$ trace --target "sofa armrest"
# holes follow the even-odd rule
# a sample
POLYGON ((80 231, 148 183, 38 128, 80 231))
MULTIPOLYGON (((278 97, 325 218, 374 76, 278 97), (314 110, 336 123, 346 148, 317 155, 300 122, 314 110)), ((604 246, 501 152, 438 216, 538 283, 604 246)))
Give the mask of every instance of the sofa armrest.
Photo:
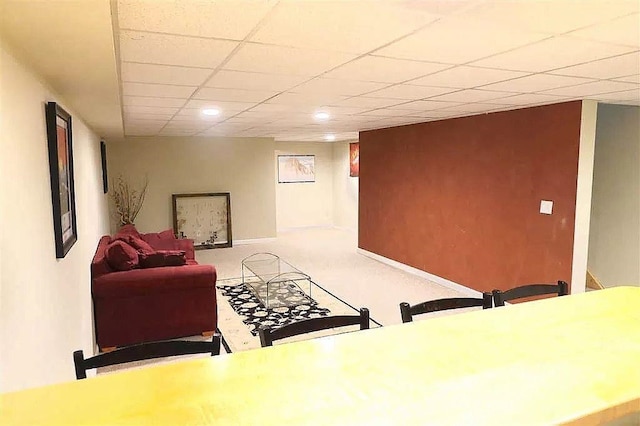
POLYGON ((186 266, 163 267, 114 272, 100 277, 93 280, 92 293, 95 298, 109 298, 143 296, 153 293, 184 291, 195 288, 209 287, 214 291, 216 279, 216 269, 211 265, 184 265, 186 266))
POLYGON ((178 239, 174 241, 176 241, 177 249, 185 251, 185 255, 186 259, 190 259, 193 260, 195 259, 195 255, 194 242, 192 239, 178 239))

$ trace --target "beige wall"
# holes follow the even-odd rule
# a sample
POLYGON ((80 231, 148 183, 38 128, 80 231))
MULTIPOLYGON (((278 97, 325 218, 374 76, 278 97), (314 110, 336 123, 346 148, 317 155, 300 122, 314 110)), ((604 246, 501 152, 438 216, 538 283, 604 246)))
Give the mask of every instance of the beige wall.
POLYGON ((65 102, 54 94, 32 71, 14 58, 0 40, 0 208, 1 227, 0 240, 0 373, 0 392, 15 390, 75 379, 72 352, 78 349, 93 353, 93 328, 89 265, 100 236, 108 231, 107 204, 102 189, 99 140, 65 102), (73 148, 78 240, 63 259, 56 259, 55 252, 44 105, 48 101, 58 101, 73 117, 73 148))
POLYGON ((640 107, 599 104, 596 135, 595 158, 589 246, 588 268, 605 287, 620 285, 640 285, 640 112, 640 107))
POLYGON ((349 176, 350 171, 349 166, 349 142, 337 142, 333 144, 333 222, 334 226, 348 230, 357 231, 358 225, 358 190, 359 178, 349 176))
POLYGON ((123 142, 113 143, 108 146, 109 175, 113 179, 121 173, 129 182, 138 183, 148 174, 149 184, 147 197, 135 224, 143 232, 152 232, 172 228, 172 210, 171 193, 231 192, 232 232, 234 241, 248 239, 275 237, 275 190, 274 186, 275 172, 273 164, 274 141, 269 138, 209 138, 163 137, 159 138, 128 138, 123 142))
POLYGON ((328 143, 298 142, 277 142, 274 161, 276 193, 276 213, 278 230, 283 230, 302 227, 329 226, 333 225, 333 171, 332 144, 328 143), (315 183, 278 183, 277 172, 277 155, 288 155, 286 154, 315 155, 315 183))

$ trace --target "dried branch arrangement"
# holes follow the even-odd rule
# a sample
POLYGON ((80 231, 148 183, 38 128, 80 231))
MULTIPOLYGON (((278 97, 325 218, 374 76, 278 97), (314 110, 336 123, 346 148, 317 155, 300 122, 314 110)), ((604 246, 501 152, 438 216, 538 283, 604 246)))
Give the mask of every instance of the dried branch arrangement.
POLYGON ((120 226, 129 224, 133 224, 136 217, 141 209, 145 198, 148 185, 148 177, 145 176, 141 189, 138 190, 130 184, 120 175, 112 184, 113 188, 111 192, 111 196, 114 204, 114 209, 113 216, 120 226))

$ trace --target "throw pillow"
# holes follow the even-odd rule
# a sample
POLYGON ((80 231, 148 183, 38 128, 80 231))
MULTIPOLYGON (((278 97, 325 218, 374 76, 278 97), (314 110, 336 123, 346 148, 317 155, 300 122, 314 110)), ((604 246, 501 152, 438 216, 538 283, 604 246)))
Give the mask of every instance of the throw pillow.
POLYGON ((134 269, 139 267, 139 260, 137 251, 126 243, 120 240, 117 240, 110 243, 106 248, 105 255, 107 262, 114 270, 123 271, 134 269))
POLYGON ((179 250, 159 250, 151 254, 140 254, 140 266, 143 268, 150 268, 170 266, 181 266, 186 264, 186 260, 185 251, 179 250))
POLYGON ((114 236, 113 239, 117 239, 122 238, 129 236, 133 236, 137 238, 141 238, 141 235, 137 230, 133 224, 128 224, 123 226, 122 226, 114 236))
POLYGON ((132 235, 124 237, 119 237, 120 240, 126 243, 135 249, 141 254, 151 254, 155 253, 155 249, 141 238, 138 238, 132 235))

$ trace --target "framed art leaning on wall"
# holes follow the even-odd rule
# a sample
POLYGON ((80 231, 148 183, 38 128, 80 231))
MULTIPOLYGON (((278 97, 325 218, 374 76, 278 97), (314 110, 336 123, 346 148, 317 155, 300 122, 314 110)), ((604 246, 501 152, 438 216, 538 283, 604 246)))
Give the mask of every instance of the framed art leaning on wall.
POLYGON ((77 232, 73 164, 72 135, 72 117, 62 108, 54 102, 48 102, 45 107, 50 173, 50 177, 54 230, 56 258, 64 258, 68 252, 77 240, 77 232))
POLYGON ((178 238, 186 238, 194 240, 194 249, 203 249, 232 247, 231 216, 230 193, 210 193, 172 194, 173 212, 173 222, 174 232, 178 238))

